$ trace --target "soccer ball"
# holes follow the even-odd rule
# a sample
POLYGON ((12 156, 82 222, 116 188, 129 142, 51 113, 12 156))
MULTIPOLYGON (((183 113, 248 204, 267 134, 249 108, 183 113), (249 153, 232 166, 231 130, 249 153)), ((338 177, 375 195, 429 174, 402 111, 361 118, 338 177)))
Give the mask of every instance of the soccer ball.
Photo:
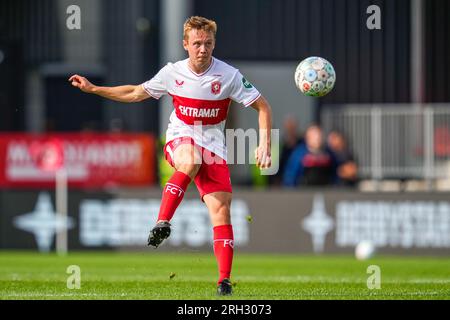
POLYGON ((360 242, 359 242, 355 249, 355 255, 358 260, 366 260, 372 258, 375 253, 375 247, 372 242, 368 241, 362 241, 360 242))
POLYGON ((294 80, 297 87, 304 95, 315 97, 322 97, 329 93, 334 87, 336 79, 336 73, 331 63, 320 57, 308 57, 298 64, 294 76, 294 80))

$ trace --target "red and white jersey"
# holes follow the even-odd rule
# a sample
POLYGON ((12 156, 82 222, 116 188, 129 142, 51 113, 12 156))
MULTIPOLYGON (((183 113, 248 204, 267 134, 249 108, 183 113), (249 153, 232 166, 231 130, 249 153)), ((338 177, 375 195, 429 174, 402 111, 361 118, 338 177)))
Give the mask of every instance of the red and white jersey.
POLYGON ((181 136, 188 136, 193 138, 195 143, 216 154, 226 160, 226 151, 224 129, 229 107, 232 100, 247 107, 257 100, 260 96, 259 91, 250 84, 237 69, 213 57, 210 67, 203 74, 198 74, 191 70, 188 64, 188 59, 168 64, 164 67, 150 80, 142 84, 143 89, 156 100, 168 93, 173 99, 174 110, 171 115, 166 135, 166 143, 181 136))

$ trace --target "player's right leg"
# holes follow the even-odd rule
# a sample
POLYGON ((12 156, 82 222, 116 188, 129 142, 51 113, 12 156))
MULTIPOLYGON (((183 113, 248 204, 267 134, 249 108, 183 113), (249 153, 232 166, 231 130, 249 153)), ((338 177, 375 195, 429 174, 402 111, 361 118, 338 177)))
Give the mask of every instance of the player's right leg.
POLYGON ((148 239, 148 245, 156 248, 161 244, 163 240, 169 237, 170 233, 170 221, 183 198, 186 190, 189 184, 196 175, 201 165, 201 154, 195 146, 191 138, 178 138, 166 144, 164 150, 166 154, 166 159, 176 170, 163 189, 161 204, 156 225, 150 232, 148 239))

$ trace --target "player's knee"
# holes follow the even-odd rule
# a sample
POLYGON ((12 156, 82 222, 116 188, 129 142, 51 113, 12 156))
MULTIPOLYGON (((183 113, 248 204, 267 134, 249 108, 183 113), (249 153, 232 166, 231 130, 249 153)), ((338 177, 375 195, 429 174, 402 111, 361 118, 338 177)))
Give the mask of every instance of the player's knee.
POLYGON ((189 176, 193 179, 197 174, 200 168, 200 166, 201 165, 197 164, 181 163, 183 164, 175 165, 175 167, 177 170, 182 172, 189 176))

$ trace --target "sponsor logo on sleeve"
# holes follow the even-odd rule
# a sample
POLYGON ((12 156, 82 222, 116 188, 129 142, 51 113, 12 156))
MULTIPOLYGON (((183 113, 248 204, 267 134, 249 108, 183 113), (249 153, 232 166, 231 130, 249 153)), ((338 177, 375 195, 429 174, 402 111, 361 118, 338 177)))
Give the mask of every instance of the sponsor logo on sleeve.
POLYGON ((249 89, 253 88, 253 86, 248 80, 243 77, 242 80, 243 84, 245 88, 249 89))

